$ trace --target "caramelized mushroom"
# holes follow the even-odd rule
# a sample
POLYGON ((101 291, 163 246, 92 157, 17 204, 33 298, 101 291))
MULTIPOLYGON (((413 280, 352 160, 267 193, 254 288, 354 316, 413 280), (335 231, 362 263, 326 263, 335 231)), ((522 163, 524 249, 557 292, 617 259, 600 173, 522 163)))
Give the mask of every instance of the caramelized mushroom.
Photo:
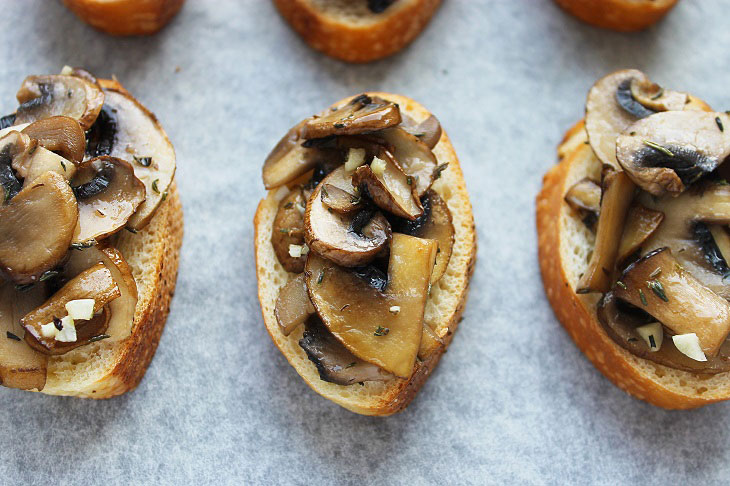
POLYGON ((145 186, 135 175, 134 169, 128 162, 113 157, 106 156, 86 161, 82 164, 72 182, 75 195, 78 201, 79 215, 78 229, 74 235, 74 243, 81 244, 100 240, 122 229, 145 199, 145 186))
POLYGON ((616 297, 642 309, 677 334, 694 333, 698 336, 702 348, 707 356, 716 356, 719 349, 730 332, 730 303, 704 286, 677 262, 670 249, 660 248, 649 253, 629 266, 621 275, 620 282, 614 289, 616 297))
POLYGON ((78 77, 65 75, 45 75, 41 76, 30 76, 26 78, 16 96, 20 105, 17 110, 15 124, 34 122, 39 120, 56 116, 66 116, 77 120, 83 130, 89 129, 96 119, 105 99, 104 92, 96 85, 84 79, 78 77))
POLYGON ((78 219, 78 208, 73 192, 64 178, 55 172, 46 172, 35 180, 32 185, 23 189, 7 204, 0 206, 0 234, 4 235, 0 240, 0 272, 17 284, 33 283, 45 272, 55 267, 65 256, 69 248, 78 219))
POLYGON ((24 128, 21 132, 36 140, 41 146, 75 163, 80 163, 84 157, 86 146, 85 134, 78 122, 72 118, 64 116, 56 116, 36 121, 24 128))
MULTIPOLYGON (((363 209, 364 205, 362 197, 358 194, 353 194, 331 184, 326 184, 321 191, 322 202, 329 208, 340 213, 347 213, 363 209)), ((358 193, 357 189, 354 193, 358 193)))
POLYGON ((301 128, 301 136, 305 139, 316 139, 336 135, 354 135, 372 132, 395 126, 401 122, 401 117, 398 105, 388 101, 362 94, 350 100, 347 104, 321 116, 316 116, 306 120, 301 128))
POLYGON ((348 192, 355 192, 343 165, 331 173, 319 184, 308 200, 305 216, 305 238, 309 249, 341 265, 351 267, 364 265, 375 258, 388 244, 391 232, 390 225, 383 215, 367 208, 355 213, 344 214, 328 210, 322 202, 321 190, 327 183, 348 192))
POLYGON ((440 139, 442 134, 442 130, 439 120, 433 115, 431 115, 423 121, 418 123, 409 116, 405 114, 402 114, 403 121, 399 127, 415 137, 416 137, 430 149, 432 149, 436 146, 440 139))
POLYGON ((23 187, 27 187, 34 183, 37 178, 50 171, 57 173, 66 180, 70 180, 76 174, 76 165, 72 162, 57 154, 40 146, 36 145, 22 155, 13 159, 12 166, 20 177, 24 178, 23 187))
POLYGON ((347 269, 338 266, 313 252, 309 254, 305 271, 307 285, 311 300, 319 316, 334 337, 356 356, 402 378, 407 378, 412 374, 415 361, 420 346, 423 330, 423 318, 437 247, 437 242, 395 233, 391 243, 387 285, 382 292, 374 288, 366 281, 347 269))
POLYGON ((689 110, 658 113, 638 121, 629 127, 626 134, 619 136, 616 142, 616 154, 618 161, 634 182, 644 190, 656 196, 660 196, 666 193, 677 195, 703 176, 713 171, 730 156, 730 114, 689 110))
POLYGON ((301 129, 308 120, 304 120, 290 129, 287 133, 277 144, 267 157, 263 167, 263 181, 266 189, 273 189, 288 183, 296 179, 314 168, 317 163, 317 151, 302 146, 301 129))
POLYGON ((300 246, 304 244, 304 211, 306 207, 306 201, 301 188, 296 188, 281 201, 273 223, 271 241, 278 260, 287 272, 300 273, 304 270, 305 255, 293 256, 290 251, 291 246, 300 246))
POLYGON ((0 140, 0 184, 3 190, 2 199, 5 204, 14 197, 21 190, 22 186, 21 182, 14 171, 13 163, 19 160, 24 160, 28 158, 28 154, 32 152, 38 146, 28 136, 14 130, 9 130, 0 140))
POLYGON ((276 303, 275 310, 275 316, 283 334, 287 336, 300 325, 304 323, 310 315, 316 313, 311 303, 307 289, 304 274, 299 274, 288 282, 279 292, 276 303))
POLYGON ((415 194, 414 181, 412 177, 408 176, 396 165, 388 151, 382 151, 381 158, 375 157, 370 166, 359 166, 352 177, 352 184, 356 187, 364 188, 377 206, 386 211, 400 217, 415 220, 424 213, 419 199, 415 194))
POLYGON ((397 127, 379 132, 375 135, 382 139, 398 165, 406 175, 412 178, 417 197, 422 197, 431 186, 435 178, 438 162, 435 156, 428 146, 416 137, 401 128, 397 127))
POLYGON ((656 230, 662 222, 664 218, 664 213, 646 208, 640 204, 634 204, 630 209, 626 218, 626 222, 620 242, 618 253, 616 260, 619 264, 623 262, 630 256, 639 251, 641 246, 656 230))

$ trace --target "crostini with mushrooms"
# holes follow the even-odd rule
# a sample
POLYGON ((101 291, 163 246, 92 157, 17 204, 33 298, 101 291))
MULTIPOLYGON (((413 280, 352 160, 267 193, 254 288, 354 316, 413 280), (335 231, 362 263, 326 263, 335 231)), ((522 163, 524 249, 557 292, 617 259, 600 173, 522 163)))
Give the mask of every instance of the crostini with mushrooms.
POLYGON ((409 98, 385 93, 367 93, 344 100, 294 126, 271 151, 263 166, 263 181, 269 195, 260 202, 255 218, 258 288, 264 321, 271 338, 297 372, 319 394, 354 412, 370 415, 389 415, 405 408, 428 377, 451 340, 463 310, 475 258, 476 242, 471 207, 457 157, 437 118, 409 98))
POLYGON ((634 396, 664 408, 691 408, 730 398, 730 286, 726 280, 730 275, 730 186, 727 181, 730 152, 730 115, 713 110, 696 96, 659 86, 640 71, 631 69, 614 72, 599 80, 588 92, 585 119, 569 131, 558 150, 560 162, 547 173, 536 204, 540 264, 546 292, 557 317, 590 360, 614 383, 634 396))
POLYGON ((154 353, 165 321, 177 273, 177 259, 182 233, 182 212, 173 180, 176 166, 174 150, 158 121, 116 81, 97 79, 84 70, 65 67, 59 75, 28 76, 22 83, 15 112, 0 119, 0 184, 4 195, 0 210, 0 385, 58 395, 106 398, 129 391, 139 383, 154 353))

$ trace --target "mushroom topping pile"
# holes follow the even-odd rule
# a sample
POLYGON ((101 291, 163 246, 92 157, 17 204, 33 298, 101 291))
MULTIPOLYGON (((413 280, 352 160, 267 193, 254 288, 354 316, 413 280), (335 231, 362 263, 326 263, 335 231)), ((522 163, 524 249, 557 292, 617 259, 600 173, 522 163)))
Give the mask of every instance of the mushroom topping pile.
POLYGON ((614 73, 598 81, 589 93, 586 108, 586 130, 591 148, 604 167, 600 186, 591 180, 580 180, 566 191, 565 200, 595 234, 595 244, 587 266, 576 287, 576 293, 599 293, 598 317, 608 335, 618 344, 635 355, 672 368, 703 374, 730 372, 730 286, 726 280, 730 275, 730 234, 730 185, 724 178, 724 164, 730 157, 730 136, 724 127, 730 126, 730 118, 725 112, 714 112, 688 95, 665 90, 652 83, 639 71, 629 70, 614 73), (586 215, 598 217, 596 225, 586 215))
POLYGON ((438 120, 433 115, 420 121, 403 114, 395 102, 364 94, 303 121, 291 129, 268 156, 263 168, 264 184, 279 205, 272 228, 271 243, 281 266, 293 275, 281 289, 274 309, 282 334, 296 340, 319 371, 321 379, 340 385, 410 378, 423 343, 438 340, 423 320, 430 287, 445 275, 454 243, 454 230, 449 207, 431 187, 447 165, 439 165, 432 151, 443 134, 438 120))
POLYGON ((14 114, 3 117, 0 133, 0 182, 3 198, 0 208, 0 315, 0 383, 5 386, 40 390, 45 386, 48 356, 68 353, 79 347, 103 340, 118 341, 130 337, 137 301, 137 288, 130 269, 121 253, 113 247, 117 232, 125 228, 133 232, 143 229, 165 197, 175 169, 174 152, 156 119, 115 82, 100 82, 84 70, 65 68, 61 75, 29 76, 16 95, 20 104, 14 114))

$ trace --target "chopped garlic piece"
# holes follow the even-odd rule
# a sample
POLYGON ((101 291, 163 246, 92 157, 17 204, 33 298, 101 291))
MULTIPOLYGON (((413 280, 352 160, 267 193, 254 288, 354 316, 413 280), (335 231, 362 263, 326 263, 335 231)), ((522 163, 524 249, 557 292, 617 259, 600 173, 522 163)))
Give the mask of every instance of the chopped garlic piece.
POLYGON ((61 342, 77 342, 77 335, 75 326, 74 321, 70 316, 66 316, 61 319, 62 326, 62 330, 56 335, 55 340, 61 342))
POLYGON ((359 148, 350 148, 348 152, 347 159, 345 163, 345 170, 348 172, 352 172, 360 166, 364 164, 365 160, 366 153, 365 149, 359 148))
POLYGON ((55 326, 53 322, 41 325, 41 333, 42 337, 47 338, 55 338, 59 331, 55 326))
POLYGON ((386 162, 376 157, 375 157, 370 165, 370 167, 373 173, 378 176, 382 176, 386 168, 386 162))
POLYGON ((93 318, 95 301, 94 299, 78 299, 70 301, 65 304, 65 307, 70 317, 75 320, 88 320, 93 318))
POLYGON ((289 193, 290 192, 287 186, 283 185, 284 186, 279 187, 274 194, 274 197, 277 202, 279 202, 285 198, 289 193))
POLYGON ((289 244, 289 255, 294 258, 298 258, 304 256, 309 252, 309 247, 305 244, 299 245, 289 244))
POLYGON ((73 68, 65 64, 60 73, 62 75, 72 75, 73 73, 73 68))
POLYGON ((651 352, 657 352, 661 348, 663 341, 663 329, 661 323, 656 322, 645 325, 636 328, 637 332, 642 338, 645 341, 651 352))
POLYGON ((400 311, 401 310, 400 306, 398 306, 394 305, 389 308, 389 310, 392 314, 397 315, 400 311))
POLYGON ((706 362, 707 359, 700 345, 698 337, 695 333, 689 333, 685 334, 671 336, 677 349, 683 354, 696 361, 706 362))

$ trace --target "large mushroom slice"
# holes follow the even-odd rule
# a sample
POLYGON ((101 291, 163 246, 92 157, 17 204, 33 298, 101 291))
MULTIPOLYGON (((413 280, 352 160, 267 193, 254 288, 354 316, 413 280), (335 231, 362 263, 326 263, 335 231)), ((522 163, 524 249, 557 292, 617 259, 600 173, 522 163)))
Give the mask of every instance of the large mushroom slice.
POLYGON ((417 197, 422 197, 433 183, 437 174, 438 161, 429 147, 415 136, 397 126, 380 132, 375 135, 384 141, 395 161, 405 174, 411 178, 417 197))
MULTIPOLYGON (((134 169, 134 175, 144 184, 146 191, 146 198, 126 224, 132 230, 140 230, 149 222, 160 203, 166 199, 169 187, 173 179, 176 167, 175 152, 165 132, 153 114, 140 104, 118 85, 109 82, 101 81, 106 95, 105 105, 115 118, 113 137, 107 119, 107 137, 102 144, 108 148, 109 155, 129 162, 134 169)), ((97 147, 102 140, 97 140, 97 147)))
POLYGON ((318 185, 308 200, 304 219, 305 225, 305 239, 309 249, 340 265, 351 267, 361 266, 373 260, 387 245, 390 239, 391 231, 390 225, 382 214, 366 208, 358 212, 342 213, 329 210, 322 200, 322 188, 329 184, 351 193, 356 192, 343 165, 331 173, 318 185))
POLYGON ((658 113, 638 121, 629 127, 626 134, 619 136, 616 142, 616 154, 619 163, 637 185, 657 197, 666 193, 677 195, 703 176, 713 171, 730 156, 730 115, 723 113, 693 111, 675 111, 658 113))
POLYGON ((78 202, 79 216, 78 228, 74 236, 73 244, 83 245, 100 240, 122 229, 145 199, 146 195, 145 186, 135 175, 134 169, 128 162, 114 157, 105 156, 85 161, 80 167, 72 182, 74 192, 78 202))
POLYGON ((354 355, 399 377, 408 378, 412 373, 423 332, 423 319, 437 247, 437 242, 395 233, 391 244, 388 271, 388 281, 383 291, 378 290, 353 272, 338 266, 314 253, 309 254, 305 271, 310 298, 319 316, 332 334, 354 355))
POLYGON ((75 163, 80 163, 84 158, 86 147, 86 141, 84 132, 77 120, 66 116, 56 116, 36 121, 23 128, 22 132, 31 138, 37 140, 40 146, 58 154, 64 158, 75 163))
POLYGON ((105 306, 121 295, 120 291, 109 269, 104 264, 99 263, 81 273, 67 283, 42 305, 31 311, 21 319, 21 325, 26 329, 25 340, 30 346, 42 353, 52 355, 64 354, 75 348, 88 343, 90 339, 104 333, 108 326, 110 315, 109 310, 103 312, 105 306), (67 305, 72 301, 93 299, 93 315, 90 319, 86 318, 64 323, 63 318, 69 316, 67 305), (47 328, 53 327, 57 331, 63 331, 64 325, 74 325, 76 336, 70 340, 60 339, 56 332, 48 333, 47 328))
POLYGON ((585 128, 592 148, 601 162, 609 165, 616 169, 620 168, 616 156, 616 138, 637 120, 653 114, 660 109, 669 110, 684 110, 688 98, 685 94, 662 89, 650 81, 645 74, 638 70, 631 69, 617 71, 606 76, 595 83, 588 93, 586 104, 585 128))
POLYGON ((104 92, 95 84, 79 77, 67 75, 44 75, 42 76, 30 76, 26 78, 16 96, 20 105, 16 112, 15 124, 28 123, 55 116, 66 116, 77 120, 83 130, 89 129, 97 118, 105 99, 104 92))
POLYGON ((0 272, 17 284, 34 283, 44 273, 59 264, 68 251, 78 219, 78 207, 73 192, 65 179, 55 172, 46 172, 35 180, 32 185, 23 189, 7 204, 0 206, 0 232, 3 236, 0 240, 0 272))
POLYGON ((7 282, 0 282, 0 384, 7 387, 29 390, 41 390, 45 387, 48 357, 33 350, 23 339, 25 331, 20 324, 20 320, 23 315, 43 301, 43 289, 38 286, 22 292, 15 290, 13 285, 7 282))
POLYGON ((400 111, 397 104, 363 94, 350 100, 347 104, 321 116, 315 116, 305 121, 301 128, 301 136, 305 139, 316 139, 336 135, 354 135, 372 132, 399 125, 401 121, 400 111))
POLYGON ((304 240, 304 213, 306 206, 306 200, 301 188, 295 188, 281 201, 273 223, 271 241, 278 260, 287 272, 301 273, 304 268, 306 254, 303 250, 304 240))
POLYGON ((307 320, 305 330, 299 344, 304 350, 309 358, 317 367, 321 380, 345 386, 368 381, 387 381, 394 378, 392 374, 385 372, 382 368, 356 357, 331 334, 318 317, 314 316, 307 320))
MULTIPOLYGON (((397 216, 411 220, 415 220, 423 214, 423 208, 415 190, 413 177, 407 175, 397 166, 392 157, 387 151, 383 150, 380 157, 375 157, 369 167, 365 165, 357 168, 352 177, 352 184, 368 194, 376 205, 382 209, 397 216)), ((321 190, 326 191, 326 187, 321 190)))
POLYGON ((730 332, 730 303, 704 286, 673 257, 671 249, 661 248, 649 253, 629 266, 624 272, 614 290, 616 297, 642 309, 677 334, 696 333, 703 351, 709 356, 715 356, 730 332))

